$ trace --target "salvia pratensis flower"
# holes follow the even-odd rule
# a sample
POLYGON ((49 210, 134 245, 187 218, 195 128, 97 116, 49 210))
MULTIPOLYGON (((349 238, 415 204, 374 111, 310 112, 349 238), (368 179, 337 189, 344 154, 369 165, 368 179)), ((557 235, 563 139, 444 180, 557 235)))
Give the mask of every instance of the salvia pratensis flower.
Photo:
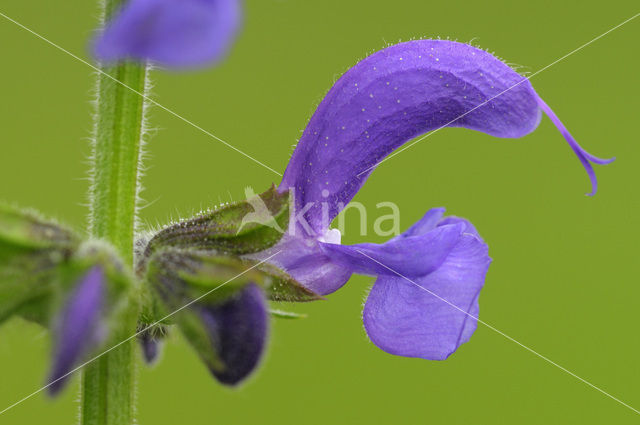
POLYGON ((94 266, 83 275, 69 295, 54 325, 54 333, 56 337, 52 368, 50 373, 48 390, 51 395, 57 394, 63 387, 66 382, 66 376, 80 361, 95 346, 101 342, 105 335, 105 330, 101 321, 106 289, 104 270, 99 266, 94 266))
POLYGON ((354 272, 378 277, 366 301, 363 317, 366 330, 371 340, 383 350, 393 354, 437 360, 444 359, 470 338, 477 324, 478 299, 490 261, 487 246, 470 222, 456 217, 443 218, 444 209, 432 209, 417 223, 404 233, 383 244, 340 245, 340 231, 328 228, 330 223, 358 191, 377 164, 396 148, 415 137, 444 126, 469 128, 502 138, 520 138, 535 130, 544 111, 560 130, 584 166, 592 182, 591 196, 596 192, 597 184, 591 163, 604 164, 613 161, 596 158, 580 147, 552 111, 535 92, 529 81, 491 54, 470 45, 446 40, 416 40, 388 47, 366 58, 345 73, 329 91, 310 120, 292 156, 278 190, 293 193, 295 205, 287 234, 273 248, 249 256, 259 260, 280 251, 271 261, 315 293, 328 294, 340 288, 354 272))
POLYGON ((443 208, 430 209, 420 220, 403 233, 382 244, 365 243, 348 246, 340 245, 341 233, 329 224, 356 194, 376 165, 395 149, 416 136, 443 127, 463 127, 503 138, 521 138, 536 129, 544 111, 559 129, 584 166, 592 182, 592 195, 598 187, 591 163, 604 164, 611 161, 594 157, 581 148, 554 114, 533 89, 530 82, 493 55, 467 44, 441 40, 418 40, 391 46, 364 59, 344 74, 329 91, 310 120, 292 156, 279 186, 244 202, 233 204, 166 227, 148 239, 137 266, 168 310, 183 304, 226 274, 218 269, 238 261, 256 265, 259 260, 271 264, 267 279, 259 274, 244 277, 206 302, 198 301, 176 320, 179 327, 220 382, 231 384, 241 381, 256 365, 265 344, 267 310, 263 300, 306 301, 338 290, 355 273, 377 277, 362 312, 365 329, 372 342, 390 354, 437 360, 445 359, 470 338, 476 328, 479 309, 478 300, 490 262, 487 245, 469 220, 445 215, 443 208))
POLYGON ((128 0, 124 5, 106 25, 104 30, 95 41, 93 48, 95 57, 101 62, 110 63, 122 60, 148 61, 164 67, 177 69, 197 67, 215 63, 224 57, 236 36, 241 21, 241 6, 239 0, 128 0))

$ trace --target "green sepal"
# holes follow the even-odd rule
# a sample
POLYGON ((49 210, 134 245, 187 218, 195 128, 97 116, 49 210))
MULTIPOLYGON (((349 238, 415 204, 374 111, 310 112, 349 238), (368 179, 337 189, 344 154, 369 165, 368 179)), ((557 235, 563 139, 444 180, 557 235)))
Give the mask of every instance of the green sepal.
POLYGON ((289 217, 289 192, 279 193, 274 185, 269 190, 259 195, 250 196, 247 200, 230 204, 181 222, 173 224, 156 233, 149 241, 144 251, 142 263, 160 248, 184 248, 216 252, 217 254, 242 255, 262 251, 276 244, 281 238, 288 227, 289 217))
POLYGON ((285 311, 277 309, 270 309, 269 312, 271 316, 271 317, 285 319, 303 319, 308 317, 307 314, 303 314, 285 311))
POLYGON ((34 320, 42 323, 48 316, 48 303, 52 291, 60 277, 59 269, 67 259, 57 250, 47 250, 33 251, 27 250, 18 256, 13 249, 10 255, 0 259, 0 323, 12 315, 19 312, 23 309, 29 308, 29 314, 34 320))
POLYGON ((89 241, 78 245, 74 251, 65 252, 52 248, 36 250, 24 249, 20 256, 12 249, 12 255, 5 257, 0 265, 0 322, 15 314, 46 327, 50 326, 54 318, 62 308, 70 293, 76 285, 91 268, 97 265, 101 266, 104 272, 106 284, 105 301, 105 315, 110 327, 118 326, 120 320, 119 316, 127 304, 135 300, 135 292, 134 280, 130 270, 124 267, 111 246, 100 241, 89 241))
POLYGON ((33 320, 42 323, 46 322, 49 312, 49 304, 52 288, 63 278, 62 269, 69 260, 79 245, 80 240, 73 232, 53 221, 44 219, 34 210, 23 210, 0 202, 0 323, 15 313, 22 313, 33 320))
POLYGON ((268 299, 275 301, 312 301, 324 298, 304 287, 286 273, 272 265, 231 257, 212 255, 206 252, 174 249, 165 249, 153 255, 149 261, 145 281, 155 296, 147 300, 147 305, 143 309, 146 323, 151 323, 197 299, 199 303, 221 303, 251 281, 263 287, 268 299))
POLYGON ((269 300, 281 302, 305 302, 323 300, 326 298, 305 287, 284 271, 273 265, 267 263, 263 263, 256 267, 259 272, 268 277, 268 285, 264 287, 269 300))
POLYGON ((79 244, 79 238, 70 230, 53 221, 44 219, 35 210, 24 210, 0 202, 0 246, 4 251, 5 256, 8 250, 12 249, 37 250, 54 248, 59 249, 71 249, 79 244))

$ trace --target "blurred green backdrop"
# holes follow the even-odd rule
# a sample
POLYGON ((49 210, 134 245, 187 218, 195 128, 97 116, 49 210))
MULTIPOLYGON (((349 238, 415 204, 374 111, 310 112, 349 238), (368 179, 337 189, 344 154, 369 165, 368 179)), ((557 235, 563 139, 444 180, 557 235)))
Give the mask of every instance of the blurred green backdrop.
MULTIPOLYGON (((619 157, 613 165, 596 169, 602 185, 595 199, 582 195, 590 188, 582 167, 547 118, 535 133, 521 140, 500 140, 466 130, 447 128, 379 167, 356 199, 373 211, 377 202, 392 201, 399 204, 403 229, 433 206, 446 206, 450 213, 471 218, 488 242, 494 259, 481 300, 481 319, 632 405, 640 408, 638 317, 639 198, 637 194, 640 154, 636 125, 640 108, 638 40, 640 25, 638 18, 534 77, 531 82, 584 146, 595 155, 619 157)), ((170 339, 159 366, 139 369, 139 424, 310 424, 329 423, 408 424, 423 423, 476 424, 636 423, 636 414, 482 325, 471 340, 445 363, 388 356, 368 342, 360 321, 362 303, 371 278, 356 277, 326 302, 293 307, 310 315, 303 321, 274 321, 268 354, 259 372, 238 391, 220 387, 179 337, 170 339)), ((474 42, 533 73, 639 11, 633 1, 535 1, 431 2, 422 0, 368 1, 323 0, 319 1, 247 0, 244 31, 227 61, 218 68, 183 74, 154 72, 154 99, 278 170, 284 170, 292 147, 317 103, 338 75, 367 54, 397 40, 437 36, 474 42)), ((91 69, 0 17, 0 43, 3 55, 0 70, 0 198, 35 207, 81 228, 86 221, 86 169, 93 77, 91 69)), ((156 107, 150 118, 155 133, 149 144, 142 219, 150 226, 225 200, 243 198, 243 187, 266 188, 277 176, 156 107)), ((0 328, 0 410, 43 385, 50 347, 47 332, 34 325, 14 319, 0 328)), ((2 0, 1 11, 83 58, 99 12, 92 2, 2 0)), ((53 402, 41 393, 0 416, 0 424, 73 424, 77 413, 77 376, 64 394, 53 402)), ((362 241, 354 213, 343 241, 362 241)))

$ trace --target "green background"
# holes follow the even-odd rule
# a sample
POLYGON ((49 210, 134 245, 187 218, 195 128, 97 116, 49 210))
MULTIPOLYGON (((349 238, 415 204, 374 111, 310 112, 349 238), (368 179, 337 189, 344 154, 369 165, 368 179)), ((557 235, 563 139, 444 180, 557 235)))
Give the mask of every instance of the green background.
MULTIPOLYGON (((493 261, 481 299, 481 319, 633 406, 640 409, 638 315, 639 199, 637 195, 640 148, 636 128, 640 106, 638 45, 640 17, 532 78, 531 82, 583 145, 595 155, 619 157, 613 165, 597 168, 601 190, 594 199, 583 195, 590 187, 580 164, 547 118, 536 132, 520 140, 501 140, 463 129, 444 129, 379 167, 357 197, 375 219, 377 202, 392 201, 399 205, 404 229, 431 207, 446 206, 450 213, 470 218, 488 242, 493 261)), ((238 390, 219 387, 180 336, 172 336, 157 367, 139 369, 139 424, 310 424, 329 423, 566 424, 637 423, 635 413, 481 324, 471 341, 443 363, 387 355, 369 342, 361 325, 361 308, 371 278, 353 277, 349 284, 323 302, 294 306, 310 318, 300 321, 274 321, 268 352, 259 372, 238 390)), ((154 99, 277 170, 284 170, 292 147, 313 110, 333 81, 360 58, 398 40, 436 36, 474 42, 533 73, 638 12, 634 1, 481 1, 470 2, 305 0, 295 1, 247 0, 244 29, 228 60, 217 68, 181 74, 154 71, 154 99)), ((0 198, 31 206, 81 228, 86 220, 87 165, 93 71, 0 16, 0 198)), ((280 178, 157 107, 153 108, 144 195, 148 205, 141 212, 145 225, 154 225, 233 198, 240 199, 247 184, 259 191, 280 178)), ((0 410, 42 386, 51 345, 46 330, 14 319, 0 327, 0 410)), ((83 58, 99 12, 91 1, 2 0, 1 11, 83 58)), ((0 416, 2 424, 71 424, 77 416, 78 378, 53 402, 41 393, 0 416)), ((383 240, 377 236, 360 237, 355 213, 343 239, 346 243, 383 240)))

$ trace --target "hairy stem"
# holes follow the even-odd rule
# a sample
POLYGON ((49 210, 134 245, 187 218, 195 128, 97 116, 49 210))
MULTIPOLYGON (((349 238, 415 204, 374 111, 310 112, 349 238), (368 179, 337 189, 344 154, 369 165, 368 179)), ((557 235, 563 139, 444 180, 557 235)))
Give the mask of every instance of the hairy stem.
MULTIPOLYGON (((91 232, 93 237, 107 240, 118 250, 123 260, 133 266, 133 243, 139 185, 139 178, 144 119, 144 99, 132 89, 143 94, 146 89, 146 66, 132 63, 123 63, 113 66, 100 68, 123 85, 102 74, 98 75, 98 92, 93 151, 91 201, 91 232)), ((81 415, 82 425, 126 425, 134 423, 135 365, 134 361, 135 339, 121 345, 86 366, 83 373, 81 415)), ((135 334, 138 307, 133 301, 128 318, 111 336, 113 345, 135 334)), ((105 20, 118 8, 122 0, 104 0, 105 20)))

